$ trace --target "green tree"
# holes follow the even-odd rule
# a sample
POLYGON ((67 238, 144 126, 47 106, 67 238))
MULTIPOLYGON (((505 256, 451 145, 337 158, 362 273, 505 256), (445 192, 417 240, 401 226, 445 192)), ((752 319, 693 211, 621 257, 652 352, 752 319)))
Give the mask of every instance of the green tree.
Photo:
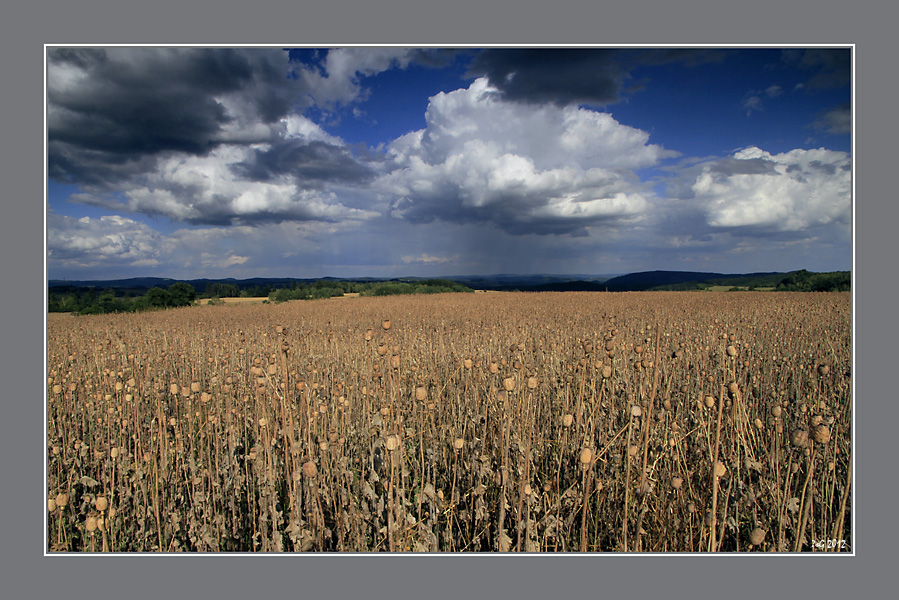
POLYGON ((170 302, 169 306, 177 307, 190 305, 195 300, 197 295, 195 289, 190 285, 183 282, 177 282, 169 287, 168 291, 170 298, 170 302))
POLYGON ((158 287, 152 287, 147 293, 145 297, 146 299, 147 306, 153 308, 165 308, 171 305, 171 296, 168 290, 158 287))

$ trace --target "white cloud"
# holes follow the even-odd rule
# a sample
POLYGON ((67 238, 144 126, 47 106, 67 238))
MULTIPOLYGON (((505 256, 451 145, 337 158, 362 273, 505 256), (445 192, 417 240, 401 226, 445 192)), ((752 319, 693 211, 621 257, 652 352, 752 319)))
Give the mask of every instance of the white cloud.
POLYGON ((732 159, 707 163, 694 181, 692 189, 705 212, 708 224, 714 227, 751 227, 771 231, 786 231, 799 232, 811 227, 839 224, 848 226, 851 212, 851 165, 848 153, 823 149, 809 150, 798 149, 773 155, 754 146, 734 153, 732 159))
POLYGON ((376 181, 375 189, 394 200, 393 217, 424 221, 438 218, 450 221, 491 220, 499 227, 518 232, 570 233, 599 220, 636 216, 647 207, 645 190, 633 170, 654 165, 664 158, 675 154, 648 142, 648 133, 619 123, 609 114, 574 107, 538 106, 502 100, 484 78, 476 80, 469 88, 433 96, 426 114, 427 129, 405 135, 388 146, 388 154, 399 168, 376 181), (546 219, 550 221, 549 230, 544 227, 546 219))
POLYGON ((47 243, 48 259, 50 263, 68 266, 97 266, 101 265, 118 266, 123 265, 140 266, 153 263, 158 257, 158 246, 161 236, 155 231, 145 225, 121 216, 83 217, 79 219, 49 213, 48 218, 48 230, 47 243))
POLYGON ((407 264, 411 263, 432 264, 446 264, 455 262, 459 260, 459 254, 451 257, 446 257, 432 256, 426 253, 423 253, 419 256, 402 256, 401 258, 402 262, 407 264))
POLYGON ((348 104, 365 94, 360 82, 361 77, 374 75, 394 67, 404 68, 410 63, 412 50, 401 48, 339 48, 329 50, 323 65, 324 74, 315 69, 309 68, 299 71, 302 78, 308 85, 308 92, 318 105, 325 107, 332 107, 339 104, 348 104))
MULTIPOLYGON (((251 160, 256 147, 221 145, 205 156, 173 155, 160 159, 156 170, 135 183, 123 193, 128 210, 137 213, 165 216, 177 221, 226 224, 232 220, 318 220, 369 219, 377 214, 372 211, 348 207, 339 201, 336 193, 317 185, 312 188, 304 188, 290 172, 269 181, 256 181, 239 178, 229 165, 251 160)), ((298 119, 292 127, 297 129, 296 135, 312 138, 324 137, 316 128, 304 125, 302 119, 298 119)))

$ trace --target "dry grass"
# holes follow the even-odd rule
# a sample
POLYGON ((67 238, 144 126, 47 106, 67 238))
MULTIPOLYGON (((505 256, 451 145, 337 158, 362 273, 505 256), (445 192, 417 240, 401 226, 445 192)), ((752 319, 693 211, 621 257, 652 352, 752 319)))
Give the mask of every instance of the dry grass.
POLYGON ((604 552, 823 551, 851 549, 851 326, 849 294, 509 293, 362 298, 337 305, 327 300, 268 305, 191 307, 155 313, 80 317, 48 315, 47 471, 48 547, 55 551, 403 551, 600 551, 604 552), (815 542, 835 539, 847 542, 836 549, 815 542))

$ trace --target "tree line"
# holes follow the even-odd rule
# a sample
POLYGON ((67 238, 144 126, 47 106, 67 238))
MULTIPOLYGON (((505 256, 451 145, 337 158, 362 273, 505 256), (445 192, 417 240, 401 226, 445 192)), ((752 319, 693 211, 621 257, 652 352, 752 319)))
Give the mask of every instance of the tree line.
POLYGON ((423 294, 457 292, 474 292, 467 286, 450 280, 440 279, 430 279, 415 281, 392 281, 372 282, 321 280, 310 283, 297 283, 288 288, 281 288, 273 291, 269 296, 269 300, 276 303, 294 300, 307 300, 342 296, 348 293, 357 293, 361 296, 380 296, 414 294, 423 294))
POLYGON ((269 285, 241 289, 235 284, 215 282, 207 284, 202 293, 198 293, 192 285, 179 281, 166 288, 157 286, 145 291, 141 290, 86 287, 49 287, 48 300, 48 312, 71 312, 79 315, 134 312, 172 308, 191 305, 199 298, 217 299, 236 297, 267 297, 269 301, 278 303, 293 300, 308 300, 342 296, 349 293, 357 293, 361 296, 382 296, 393 295, 456 292, 473 292, 468 286, 445 279, 430 279, 417 281, 384 281, 380 282, 341 280, 319 280, 312 282, 295 282, 288 286, 276 288, 269 285))
POLYGON ((135 312, 147 310, 155 310, 187 306, 193 303, 197 297, 196 290, 189 284, 177 282, 167 288, 155 287, 148 290, 142 295, 137 295, 131 290, 117 290, 109 288, 99 289, 91 287, 85 288, 50 288, 48 295, 48 312, 70 312, 78 314, 102 314, 116 312, 135 312))

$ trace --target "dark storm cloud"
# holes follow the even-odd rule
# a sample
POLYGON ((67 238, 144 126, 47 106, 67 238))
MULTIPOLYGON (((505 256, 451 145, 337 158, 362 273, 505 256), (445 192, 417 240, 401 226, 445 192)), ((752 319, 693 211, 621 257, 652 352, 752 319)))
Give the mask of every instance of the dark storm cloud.
POLYGON ((410 57, 410 62, 429 68, 441 68, 449 66, 458 56, 463 55, 470 54, 471 50, 458 49, 422 48, 412 51, 410 57))
POLYGON ((469 74, 475 76, 487 76, 491 84, 498 88, 506 99, 534 102, 550 102, 560 105, 572 103, 586 103, 604 105, 617 101, 625 72, 615 59, 616 51, 611 49, 584 50, 580 49, 489 49, 477 54, 469 68, 469 74))
POLYGON ((48 146, 51 177, 79 183, 110 175, 138 157, 152 156, 169 151, 204 154, 225 140, 257 141, 267 135, 257 127, 253 134, 243 130, 244 126, 257 123, 274 124, 291 108, 293 94, 289 88, 297 83, 287 78, 286 57, 281 51, 243 49, 56 48, 48 50, 48 146))
POLYGON ((523 193, 496 197, 488 204, 480 206, 466 205, 467 193, 451 183, 444 182, 432 192, 433 196, 426 201, 419 198, 414 201, 408 199, 397 201, 393 207, 395 216, 401 215, 403 220, 416 224, 439 222, 453 223, 461 225, 489 224, 513 236, 525 235, 582 237, 588 235, 588 227, 597 227, 617 225, 635 216, 619 213, 574 217, 555 214, 549 206, 549 199, 542 195, 523 193))
POLYGON ((687 49, 627 50, 607 48, 588 49, 582 48, 561 48, 549 49, 531 48, 527 49, 488 49, 481 52, 472 60, 468 74, 473 77, 486 76, 506 99, 536 103, 553 103, 557 105, 580 104, 603 106, 620 101, 623 93, 638 91, 646 86, 644 81, 629 85, 632 70, 642 65, 658 65, 675 62, 691 66, 724 59, 723 51, 687 49))
POLYGON ((306 142, 301 140, 291 140, 271 146, 268 150, 255 150, 250 158, 243 162, 232 164, 231 169, 237 176, 254 181, 268 181, 284 176, 295 178, 306 188, 330 181, 357 184, 371 180, 375 174, 370 168, 356 160, 346 147, 338 146, 319 141, 306 142))

